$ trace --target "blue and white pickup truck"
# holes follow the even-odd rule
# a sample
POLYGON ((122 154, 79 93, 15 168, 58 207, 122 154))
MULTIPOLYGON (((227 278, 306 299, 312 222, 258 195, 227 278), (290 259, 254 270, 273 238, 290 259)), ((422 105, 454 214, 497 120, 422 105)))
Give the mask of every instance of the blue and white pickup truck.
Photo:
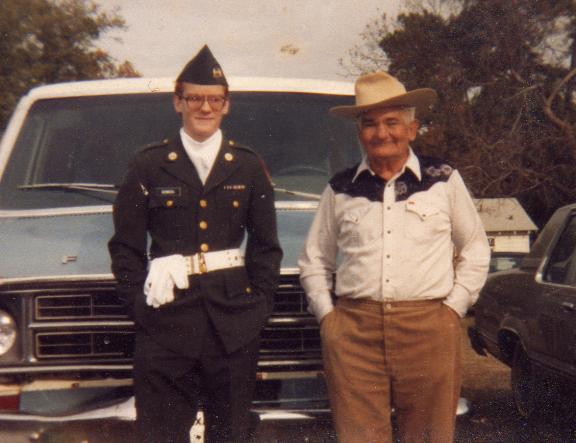
MULTIPOLYGON (((22 98, 1 140, 0 151, 0 394, 1 419, 60 420, 91 416, 104 404, 113 405, 130 398, 133 324, 115 293, 115 283, 110 270, 107 242, 112 234, 111 205, 130 158, 141 147, 173 135, 181 124, 171 105, 172 80, 142 78, 69 83, 38 87, 22 98)), ((231 78, 231 115, 223 122, 224 133, 257 151, 263 157, 275 186, 280 240, 285 253, 274 313, 264 331, 258 371, 258 390, 254 408, 263 415, 274 410, 309 416, 328 411, 321 375, 321 359, 318 327, 313 317, 307 313, 305 298, 299 283, 296 261, 323 188, 333 173, 358 161, 361 155, 353 124, 328 116, 328 107, 353 103, 353 84, 338 82, 253 78, 231 78)))

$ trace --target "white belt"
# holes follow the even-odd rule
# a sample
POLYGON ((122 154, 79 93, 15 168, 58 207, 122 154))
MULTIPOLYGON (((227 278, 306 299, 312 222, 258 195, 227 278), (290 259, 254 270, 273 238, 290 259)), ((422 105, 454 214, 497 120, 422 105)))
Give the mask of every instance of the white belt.
POLYGON ((244 258, 239 248, 235 249, 231 249, 204 253, 200 252, 189 256, 184 256, 187 266, 187 271, 188 275, 202 274, 218 270, 243 266, 244 264, 244 258))

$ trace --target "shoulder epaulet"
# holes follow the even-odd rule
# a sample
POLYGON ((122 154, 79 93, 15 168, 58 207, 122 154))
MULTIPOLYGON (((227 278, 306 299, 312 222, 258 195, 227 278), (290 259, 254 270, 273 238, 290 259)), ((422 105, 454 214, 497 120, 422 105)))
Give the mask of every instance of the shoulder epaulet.
POLYGON ((163 140, 154 142, 144 146, 141 150, 141 151, 145 151, 156 148, 161 147, 168 145, 169 141, 169 139, 165 139, 163 140))
POLYGON ((237 149, 241 149, 241 150, 249 152, 255 155, 259 155, 256 152, 247 146, 243 145, 238 143, 233 140, 228 140, 227 143, 229 147, 237 149))

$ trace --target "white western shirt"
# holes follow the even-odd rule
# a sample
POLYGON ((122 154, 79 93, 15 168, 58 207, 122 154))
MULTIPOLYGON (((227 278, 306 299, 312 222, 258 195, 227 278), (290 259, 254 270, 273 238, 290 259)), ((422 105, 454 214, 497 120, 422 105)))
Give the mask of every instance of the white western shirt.
POLYGON ((180 135, 184 148, 195 167, 200 179, 204 185, 214 163, 222 143, 223 136, 221 130, 219 129, 205 141, 201 142, 197 141, 191 137, 181 127, 180 135))
POLYGON ((403 170, 386 182, 369 170, 366 159, 357 167, 346 170, 333 177, 323 194, 299 261, 301 281, 308 298, 309 310, 320 320, 334 308, 331 297, 333 274, 336 273, 336 297, 390 301, 441 299, 462 317, 476 300, 487 275, 490 251, 485 231, 472 200, 458 171, 438 160, 424 157, 419 159, 411 150, 403 170))

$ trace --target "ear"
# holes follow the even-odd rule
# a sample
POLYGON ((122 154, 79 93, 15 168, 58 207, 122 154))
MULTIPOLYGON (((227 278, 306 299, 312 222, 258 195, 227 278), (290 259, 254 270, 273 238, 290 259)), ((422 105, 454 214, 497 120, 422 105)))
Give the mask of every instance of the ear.
POLYGON ((420 129, 420 124, 419 120, 415 119, 409 124, 409 138, 410 142, 415 140, 418 133, 419 127, 420 129))
POLYGON ((230 111, 230 100, 229 97, 225 104, 222 110, 222 115, 228 115, 228 114, 230 111))
POLYGON ((176 113, 181 114, 182 114, 182 106, 184 106, 184 100, 180 99, 175 93, 173 96, 173 106, 175 110, 176 113))

